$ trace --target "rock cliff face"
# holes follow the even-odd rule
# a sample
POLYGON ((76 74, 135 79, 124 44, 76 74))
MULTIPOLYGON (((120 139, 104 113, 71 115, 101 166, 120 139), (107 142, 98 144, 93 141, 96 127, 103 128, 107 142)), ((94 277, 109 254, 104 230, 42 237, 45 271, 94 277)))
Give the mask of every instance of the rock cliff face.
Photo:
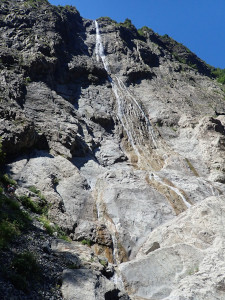
MULTIPOLYGON (((90 240, 95 254, 112 264, 111 281, 97 273, 91 273, 83 267, 77 270, 64 270, 62 290, 64 299, 163 299, 178 300, 225 299, 224 248, 225 239, 223 234, 225 190, 225 88, 210 77, 210 70, 199 58, 182 46, 167 37, 161 37, 150 30, 143 30, 141 35, 134 27, 116 23, 108 18, 101 18, 96 22, 82 18, 75 8, 52 7, 46 1, 12 0, 2 0, 0 6, 0 132, 3 148, 7 155, 7 170, 18 183, 17 193, 26 192, 30 186, 37 186, 50 204, 49 219, 57 224, 75 241, 90 240)), ((74 248, 79 254, 79 247, 74 248)))

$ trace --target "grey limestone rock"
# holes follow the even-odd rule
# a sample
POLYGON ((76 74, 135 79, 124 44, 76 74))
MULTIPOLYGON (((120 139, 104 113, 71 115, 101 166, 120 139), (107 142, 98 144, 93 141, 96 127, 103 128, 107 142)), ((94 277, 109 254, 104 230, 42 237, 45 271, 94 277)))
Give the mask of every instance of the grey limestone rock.
POLYGON ((127 263, 121 264, 120 268, 124 279, 133 291, 135 295, 148 299, 222 299, 225 297, 223 288, 219 288, 224 284, 221 281, 221 272, 224 268, 224 249, 223 245, 224 239, 223 229, 224 197, 210 197, 183 213, 175 220, 169 222, 154 230, 141 248, 135 260, 127 263), (154 243, 160 244, 160 248, 150 251, 154 243))
POLYGON ((89 240, 90 248, 73 241, 70 245, 59 241, 51 245, 51 251, 80 268, 75 270, 64 269, 62 290, 64 299, 139 299, 198 300, 224 299, 224 250, 223 217, 225 185, 225 150, 224 87, 212 78, 211 69, 193 53, 167 36, 162 37, 145 27, 140 32, 131 24, 117 23, 107 18, 99 18, 97 29, 95 21, 83 19, 74 7, 54 7, 46 1, 3 0, 0 5, 0 133, 3 151, 6 152, 7 171, 18 183, 17 195, 28 194, 31 185, 39 189, 49 204, 48 218, 66 232, 74 241, 89 240), (95 254, 99 259, 92 261, 95 254))
POLYGON ((92 300, 102 300, 109 299, 122 300, 129 299, 129 297, 124 295, 124 296, 115 288, 113 283, 106 279, 93 272, 93 273, 88 270, 82 269, 77 270, 64 270, 63 275, 63 280, 62 291, 64 299, 71 300, 85 299, 92 300))

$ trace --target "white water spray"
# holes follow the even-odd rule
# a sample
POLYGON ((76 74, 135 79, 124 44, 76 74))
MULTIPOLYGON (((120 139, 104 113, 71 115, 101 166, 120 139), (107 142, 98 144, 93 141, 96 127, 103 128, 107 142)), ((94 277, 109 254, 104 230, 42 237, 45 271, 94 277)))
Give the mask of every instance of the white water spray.
POLYGON ((102 60, 104 67, 108 74, 109 72, 110 74, 110 70, 109 65, 107 61, 106 57, 104 53, 104 50, 101 38, 98 22, 95 19, 96 35, 96 57, 97 61, 102 60))

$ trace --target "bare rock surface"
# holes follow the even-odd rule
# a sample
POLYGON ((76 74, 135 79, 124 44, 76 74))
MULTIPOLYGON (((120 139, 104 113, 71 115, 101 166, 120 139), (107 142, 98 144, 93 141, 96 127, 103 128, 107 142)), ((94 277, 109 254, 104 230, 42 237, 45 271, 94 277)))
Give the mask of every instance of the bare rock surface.
POLYGON ((27 188, 34 186, 38 188, 48 200, 51 205, 52 212, 52 216, 59 225, 73 233, 75 227, 79 219, 85 218, 89 219, 93 219, 93 209, 92 205, 93 201, 86 181, 80 174, 77 168, 70 162, 62 156, 50 156, 47 152, 36 152, 30 157, 19 160, 15 163, 9 166, 10 170, 18 181, 23 186, 27 188))
POLYGON ((85 299, 92 300, 96 299, 102 300, 107 299, 114 297, 114 299, 126 299, 121 297, 120 298, 118 291, 114 291, 114 284, 108 280, 101 277, 98 273, 83 269, 77 270, 64 270, 63 275, 63 280, 62 291, 64 299, 72 300, 85 299))
MULTIPOLYGON (((96 202, 98 217, 102 222, 106 222, 111 229, 118 240, 123 246, 127 257, 134 255, 149 233, 163 222, 172 218, 175 214, 168 202, 166 198, 149 185, 145 180, 146 172, 136 171, 130 168, 124 170, 119 166, 112 171, 106 172, 102 178, 99 178, 95 188, 94 195, 96 202)), ((126 259, 124 257, 120 259, 126 259)))
POLYGON ((126 299, 209 300, 224 300, 224 236, 223 232, 225 181, 225 137, 224 86, 214 79, 210 67, 185 47, 167 36, 160 36, 147 27, 139 31, 129 22, 119 24, 108 18, 100 18, 97 22, 82 18, 74 7, 54 7, 46 1, 5 0, 0 3, 0 136, 7 163, 6 170, 17 182, 16 196, 27 195, 39 199, 29 188, 34 187, 40 191, 48 204, 48 221, 58 225, 73 241, 69 244, 62 241, 53 241, 51 251, 78 267, 74 269, 65 268, 63 272, 62 293, 64 299, 126 299))
POLYGON ((224 267, 224 235, 223 231, 224 209, 224 197, 210 197, 181 214, 175 219, 159 227, 152 232, 141 248, 135 260, 120 265, 120 269, 123 277, 129 288, 132 293, 145 299, 223 299, 225 296, 222 286, 222 275, 224 267), (209 277, 205 276, 209 272, 209 277))

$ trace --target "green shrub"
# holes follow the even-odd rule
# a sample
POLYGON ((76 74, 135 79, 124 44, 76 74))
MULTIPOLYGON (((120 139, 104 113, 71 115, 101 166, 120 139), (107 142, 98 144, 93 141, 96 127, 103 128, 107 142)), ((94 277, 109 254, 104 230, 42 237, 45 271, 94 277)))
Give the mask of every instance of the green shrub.
POLYGON ((48 1, 46 0, 25 0, 24 3, 25 6, 30 6, 34 8, 39 6, 39 5, 44 3, 48 3, 48 1))
MULTIPOLYGON (((124 22, 122 22, 118 23, 112 20, 112 22, 117 26, 115 27, 120 27, 120 26, 124 27, 128 29, 137 31, 136 27, 133 25, 130 19, 126 18, 124 22)), ((101 18, 98 19, 101 20, 101 18)))
POLYGON ((221 76, 217 79, 218 81, 219 82, 223 84, 225 84, 225 75, 221 76))
POLYGON ((110 17, 106 16, 105 17, 101 17, 97 20, 100 21, 112 21, 112 19, 110 17))
POLYGON ((57 225, 54 226, 56 232, 58 233, 58 238, 62 239, 68 242, 71 242, 71 238, 67 235, 66 236, 65 232, 57 225))
POLYGON ((225 84, 225 69, 215 68, 212 70, 212 73, 217 80, 219 82, 223 84, 225 84))
POLYGON ((54 232, 57 232, 58 236, 58 238, 62 239, 68 242, 71 242, 71 240, 69 236, 57 225, 56 224, 52 225, 51 224, 50 220, 44 215, 43 215, 37 219, 42 223, 48 234, 53 235, 54 232))
POLYGON ((27 85, 30 83, 32 82, 30 81, 32 81, 30 77, 26 77, 24 80, 24 84, 27 85))
POLYGON ((188 270, 188 275, 192 275, 198 272, 199 272, 199 267, 197 266, 196 266, 192 267, 192 268, 188 270))
POLYGON ((98 21, 107 21, 112 23, 117 24, 117 22, 109 17, 107 16, 103 17, 98 18, 98 21))
POLYGON ((190 67, 194 69, 198 69, 197 65, 192 63, 188 61, 187 62, 187 63, 190 67))
POLYGON ((26 229, 29 225, 31 220, 28 214, 21 210, 18 201, 15 200, 9 197, 7 197, 3 194, 0 194, 0 248, 6 247, 11 240, 15 237, 21 234, 21 231, 26 229))
POLYGON ((74 13, 72 12, 77 13, 78 13, 77 9, 75 9, 77 8, 71 5, 67 5, 63 6, 61 5, 56 6, 55 7, 59 12, 63 12, 68 11, 74 13))
POLYGON ((179 56, 176 52, 172 52, 172 54, 176 60, 180 62, 181 63, 186 64, 187 63, 186 59, 179 56))
POLYGON ((34 186, 30 186, 28 189, 32 192, 36 194, 38 194, 40 191, 34 186))
POLYGON ((14 185, 14 187, 17 183, 16 181, 10 178, 8 174, 5 174, 0 177, 0 180, 5 186, 10 185, 14 185))
POLYGON ((138 29, 138 34, 141 36, 145 36, 145 32, 152 32, 152 29, 148 28, 150 27, 144 26, 142 28, 138 29))
POLYGON ((80 242, 84 245, 88 245, 89 247, 94 243, 90 240, 88 239, 84 239, 80 242))
POLYGON ((59 235, 59 239, 61 239, 67 242, 72 242, 71 238, 65 234, 61 235, 59 235))
POLYGON ((42 223, 48 234, 53 235, 53 234, 55 231, 54 225, 53 227, 51 224, 49 223, 51 223, 44 214, 43 216, 42 214, 42 216, 37 219, 42 223))
POLYGON ((132 27, 132 23, 130 19, 126 18, 124 22, 123 21, 123 26, 127 27, 128 28, 132 27))
POLYGON ((100 259, 99 262, 102 266, 106 267, 108 264, 106 260, 100 259))
POLYGON ((66 10, 67 9, 69 11, 73 11, 74 10, 73 6, 69 5, 66 5, 64 6, 66 10))
POLYGON ((30 186, 29 189, 30 191, 37 195, 40 199, 45 201, 46 200, 44 196, 41 194, 40 190, 39 190, 34 186, 30 186))
POLYGON ((126 18, 124 22, 118 24, 118 26, 122 26, 132 30, 136 30, 136 28, 132 23, 130 19, 126 18))
POLYGON ((17 200, 14 200, 14 199, 10 197, 6 197, 4 194, 3 197, 5 197, 5 202, 11 210, 14 210, 15 212, 19 211, 20 213, 20 206, 17 200))
POLYGON ((19 235, 20 233, 20 231, 16 223, 8 221, 7 219, 3 219, 0 223, 0 249, 6 247, 7 245, 14 237, 19 235))
POLYGON ((41 206, 33 201, 31 198, 25 195, 21 196, 20 195, 19 199, 24 207, 30 210, 35 213, 40 214, 44 211, 43 210, 41 206))
POLYGON ((56 176, 53 180, 53 184, 56 185, 60 184, 59 183, 59 180, 56 176))

